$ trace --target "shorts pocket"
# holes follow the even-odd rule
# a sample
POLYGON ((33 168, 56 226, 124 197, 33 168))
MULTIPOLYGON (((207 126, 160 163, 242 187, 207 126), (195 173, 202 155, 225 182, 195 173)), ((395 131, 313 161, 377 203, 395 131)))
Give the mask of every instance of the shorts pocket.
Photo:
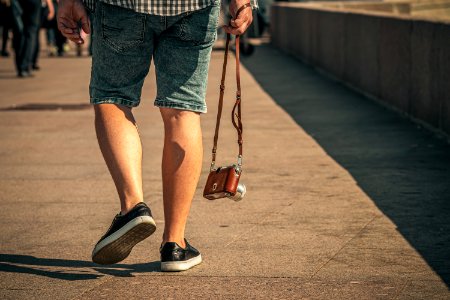
POLYGON ((105 42, 118 51, 123 51, 138 46, 144 42, 145 22, 145 15, 137 13, 132 10, 112 5, 101 3, 101 19, 102 37, 105 42))
POLYGON ((197 11, 191 12, 186 13, 186 15, 181 21, 181 26, 180 39, 193 42, 195 44, 207 44, 212 43, 215 39, 217 34, 218 20, 220 10, 220 6, 214 5, 197 11))

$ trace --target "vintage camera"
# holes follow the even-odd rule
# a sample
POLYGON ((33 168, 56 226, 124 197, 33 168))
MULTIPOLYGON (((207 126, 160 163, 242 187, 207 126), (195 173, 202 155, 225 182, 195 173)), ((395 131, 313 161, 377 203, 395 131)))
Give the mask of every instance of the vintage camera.
POLYGON ((241 168, 237 165, 233 165, 226 167, 212 168, 208 177, 203 194, 204 197, 210 200, 213 200, 226 197, 235 201, 241 201, 245 195, 246 191, 245 185, 239 182, 240 177, 242 172, 241 168))

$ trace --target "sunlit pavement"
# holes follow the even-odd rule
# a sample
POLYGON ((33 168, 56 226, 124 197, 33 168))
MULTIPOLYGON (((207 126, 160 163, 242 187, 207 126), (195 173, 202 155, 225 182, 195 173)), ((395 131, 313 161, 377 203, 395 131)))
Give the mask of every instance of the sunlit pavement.
MULTIPOLYGON (((308 298, 331 299, 362 299, 387 298, 448 299, 450 276, 450 161, 448 144, 422 129, 267 45, 260 45, 251 57, 243 58, 242 76, 244 139, 244 168, 242 180, 249 190, 244 200, 236 203, 227 199, 209 201, 200 197, 209 166, 223 53, 218 50, 213 52, 207 97, 209 112, 202 117, 204 136, 204 167, 187 228, 187 237, 202 253, 204 263, 184 273, 164 274, 160 272, 158 251, 163 228, 162 192, 160 170, 163 129, 158 109, 153 106, 155 88, 153 68, 145 84, 141 106, 135 110, 144 149, 144 199, 152 207, 158 227, 156 234, 135 247, 130 257, 118 265, 100 266, 89 261, 93 245, 104 232, 119 209, 115 188, 99 151, 93 126, 93 109, 87 105, 90 64, 89 57, 41 58, 41 69, 34 78, 20 79, 15 77, 12 59, 0 59, 0 139, 0 299, 81 299, 114 298, 167 299, 172 298, 289 299, 308 298)), ((234 164, 237 151, 235 131, 230 122, 230 113, 235 89, 233 60, 230 60, 225 108, 219 147, 219 165, 234 164)))

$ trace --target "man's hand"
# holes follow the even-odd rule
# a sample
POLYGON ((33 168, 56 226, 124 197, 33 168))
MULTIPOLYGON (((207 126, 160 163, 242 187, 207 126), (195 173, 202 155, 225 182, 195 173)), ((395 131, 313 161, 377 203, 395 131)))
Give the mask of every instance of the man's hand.
POLYGON ((247 0, 231 0, 229 10, 232 16, 232 20, 230 21, 230 25, 224 26, 224 30, 228 33, 235 35, 242 35, 247 29, 253 21, 252 9, 250 6, 245 8, 239 12, 237 17, 236 14, 240 7, 250 2, 247 0))
POLYGON ((57 20, 58 28, 65 37, 74 42, 78 44, 83 44, 84 42, 80 34, 80 25, 85 33, 90 34, 90 23, 87 14, 86 10, 81 0, 59 0, 59 6, 57 16, 57 20))

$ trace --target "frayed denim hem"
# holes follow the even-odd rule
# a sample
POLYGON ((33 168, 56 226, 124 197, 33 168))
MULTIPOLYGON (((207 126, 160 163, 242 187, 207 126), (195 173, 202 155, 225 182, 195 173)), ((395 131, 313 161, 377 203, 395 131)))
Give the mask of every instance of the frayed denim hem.
POLYGON ((207 109, 206 105, 195 105, 178 102, 171 101, 166 99, 166 100, 157 99, 154 101, 154 105, 161 108, 172 108, 180 110, 184 110, 191 111, 199 113, 206 113, 207 109))
POLYGON ((139 104, 139 102, 127 100, 127 99, 112 97, 106 97, 104 98, 92 98, 90 99, 90 103, 95 105, 96 104, 105 104, 107 103, 112 104, 116 104, 126 106, 131 108, 132 107, 137 107, 139 104))

